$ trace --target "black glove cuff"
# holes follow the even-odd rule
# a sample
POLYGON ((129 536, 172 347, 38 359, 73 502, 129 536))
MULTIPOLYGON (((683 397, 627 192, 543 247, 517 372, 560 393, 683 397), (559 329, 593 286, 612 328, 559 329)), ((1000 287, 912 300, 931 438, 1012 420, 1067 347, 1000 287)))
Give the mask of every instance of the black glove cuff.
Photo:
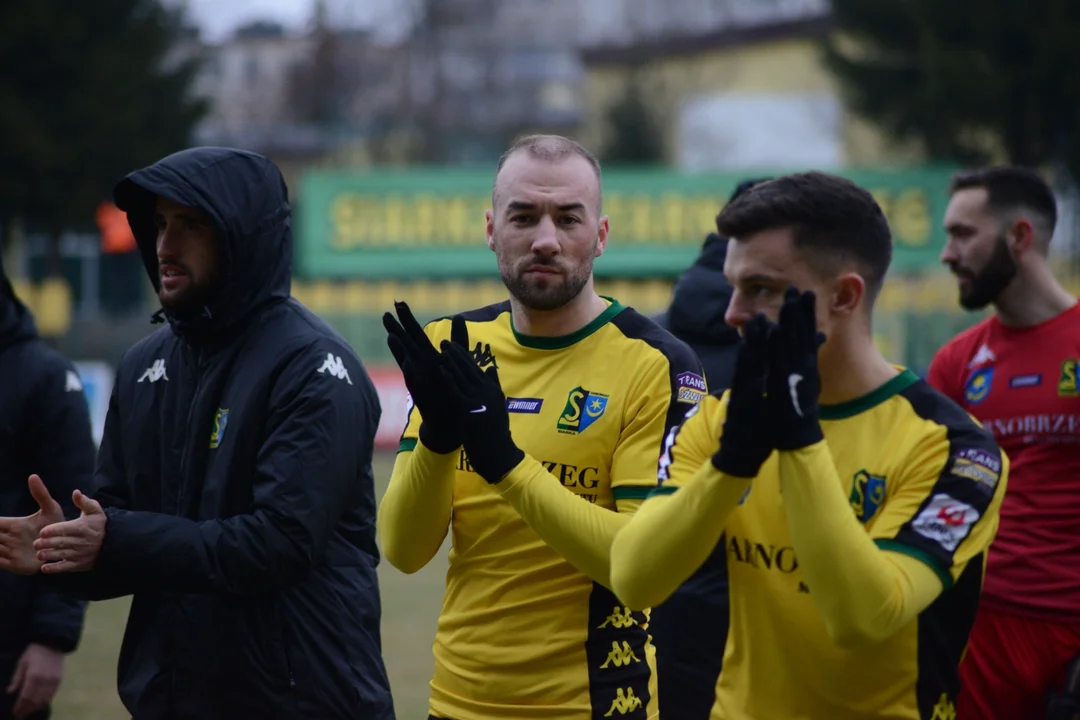
POLYGON ((811 421, 802 421, 794 423, 777 434, 776 445, 778 450, 790 451, 802 449, 822 441, 824 437, 819 423, 816 419, 811 421))
POLYGON ((470 452, 469 443, 466 444, 466 454, 473 469, 487 482, 492 485, 497 484, 524 459, 525 453, 515 445, 508 436, 494 441, 488 440, 474 452, 470 452))
POLYGON ((712 457, 712 463, 717 470, 727 475, 743 478, 755 478, 759 473, 762 466, 770 453, 766 453, 763 458, 759 452, 747 452, 746 448, 739 449, 736 443, 722 443, 720 449, 712 457))
POLYGON ((461 447, 462 443, 460 432, 446 430, 431 426, 428 422, 421 422, 418 434, 420 442, 427 448, 437 454, 448 454, 457 450, 461 447))

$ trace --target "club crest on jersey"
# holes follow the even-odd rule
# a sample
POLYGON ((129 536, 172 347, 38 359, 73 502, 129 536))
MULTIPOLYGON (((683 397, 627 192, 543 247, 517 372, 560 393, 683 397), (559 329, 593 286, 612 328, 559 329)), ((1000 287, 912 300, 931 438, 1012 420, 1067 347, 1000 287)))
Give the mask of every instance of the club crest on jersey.
POLYGON ((1058 395, 1062 397, 1075 397, 1078 395, 1077 376, 1077 370, 1078 360, 1074 358, 1062 362, 1061 369, 1061 373, 1058 384, 1058 395))
POLYGON ((569 392, 566 404, 557 424, 557 429, 560 433, 576 435, 583 432, 604 415, 608 401, 607 395, 587 390, 579 386, 569 392))
POLYGON ((867 470, 860 470, 854 475, 851 494, 849 500, 852 508, 860 522, 865 524, 874 517, 884 502, 886 493, 886 480, 884 476, 871 475, 867 470))
POLYGON ((210 449, 214 449, 218 448, 223 439, 228 421, 229 413, 229 409, 218 409, 214 418, 211 436, 209 445, 210 449))
POLYGON ((988 396, 991 389, 994 372, 994 367, 986 367, 974 371, 970 376, 964 388, 964 395, 967 402, 971 404, 977 404, 983 401, 988 396))

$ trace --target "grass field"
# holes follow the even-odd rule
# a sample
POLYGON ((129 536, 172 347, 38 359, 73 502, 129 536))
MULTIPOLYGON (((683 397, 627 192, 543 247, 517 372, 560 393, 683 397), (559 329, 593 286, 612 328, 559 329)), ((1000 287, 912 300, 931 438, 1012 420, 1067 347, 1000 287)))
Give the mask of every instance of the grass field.
MULTIPOLYGON (((436 559, 420 572, 410 576, 403 575, 384 561, 379 567, 383 606, 382 634, 384 655, 394 696, 397 717, 402 720, 427 717, 428 684, 432 668, 431 645, 444 584, 447 543, 436 559)), ((80 648, 70 657, 62 686, 54 706, 53 720, 122 720, 129 717, 118 699, 116 688, 116 666, 130 599, 124 598, 90 605, 80 648)), ((377 497, 381 497, 391 472, 393 454, 383 454, 376 457, 375 470, 377 497)))

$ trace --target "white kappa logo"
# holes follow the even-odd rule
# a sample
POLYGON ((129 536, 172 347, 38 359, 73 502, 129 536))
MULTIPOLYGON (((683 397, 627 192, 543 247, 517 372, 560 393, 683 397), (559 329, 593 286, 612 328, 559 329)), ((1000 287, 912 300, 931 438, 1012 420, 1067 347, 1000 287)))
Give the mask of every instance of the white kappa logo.
POLYGON ((137 382, 141 383, 145 381, 152 383, 162 380, 168 381, 164 359, 158 359, 154 361, 153 365, 146 370, 137 382))
POLYGON ((337 378, 345 380, 351 385, 353 384, 350 377, 347 369, 340 358, 330 353, 328 353, 322 365, 317 372, 327 374, 337 378))

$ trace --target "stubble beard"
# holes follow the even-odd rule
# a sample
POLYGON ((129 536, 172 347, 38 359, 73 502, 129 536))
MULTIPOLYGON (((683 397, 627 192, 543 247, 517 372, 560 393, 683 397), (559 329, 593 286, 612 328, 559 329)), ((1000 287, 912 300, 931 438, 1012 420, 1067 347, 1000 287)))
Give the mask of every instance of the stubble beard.
MULTIPOLYGON (((532 257, 524 258, 514 265, 500 255, 498 261, 501 277, 510 294, 527 309, 538 311, 553 311, 565 306, 579 296, 592 277, 593 257, 589 258, 576 267, 567 268, 556 261, 532 257), (526 277, 526 269, 538 265, 546 265, 557 268, 561 272, 548 276, 526 277)), ((592 250, 595 252, 595 241, 592 250)))

